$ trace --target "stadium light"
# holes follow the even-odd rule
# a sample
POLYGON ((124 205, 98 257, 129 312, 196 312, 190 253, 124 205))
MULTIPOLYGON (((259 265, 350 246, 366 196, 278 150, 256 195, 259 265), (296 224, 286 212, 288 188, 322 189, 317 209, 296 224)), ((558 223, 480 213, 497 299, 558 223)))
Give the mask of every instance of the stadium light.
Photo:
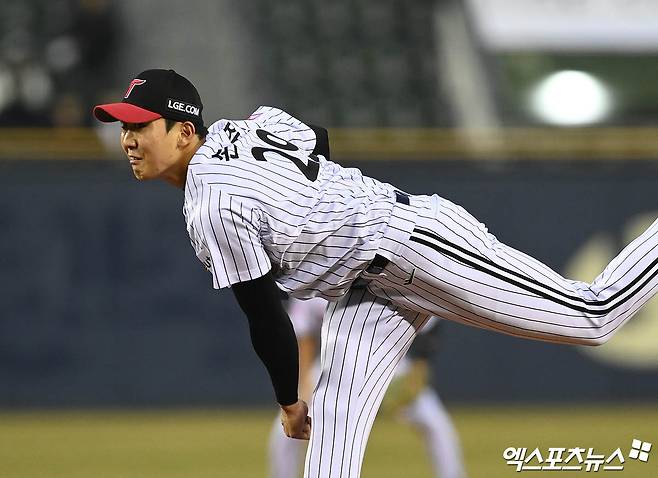
POLYGON ((593 75, 582 71, 567 70, 554 73, 540 81, 530 94, 530 105, 534 114, 543 121, 556 125, 567 126, 580 126, 598 122, 606 118, 611 110, 612 100, 609 89, 593 75))

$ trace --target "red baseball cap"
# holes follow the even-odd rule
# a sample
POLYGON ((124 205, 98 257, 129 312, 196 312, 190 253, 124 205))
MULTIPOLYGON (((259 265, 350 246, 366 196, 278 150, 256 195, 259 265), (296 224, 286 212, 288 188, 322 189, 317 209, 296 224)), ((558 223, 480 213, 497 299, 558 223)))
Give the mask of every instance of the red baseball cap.
POLYGON ((151 69, 141 73, 131 81, 121 102, 98 105, 94 107, 93 113, 99 121, 106 122, 145 123, 162 117, 179 121, 191 121, 199 131, 206 130, 203 124, 202 111, 203 107, 199 93, 191 82, 173 70, 151 69))

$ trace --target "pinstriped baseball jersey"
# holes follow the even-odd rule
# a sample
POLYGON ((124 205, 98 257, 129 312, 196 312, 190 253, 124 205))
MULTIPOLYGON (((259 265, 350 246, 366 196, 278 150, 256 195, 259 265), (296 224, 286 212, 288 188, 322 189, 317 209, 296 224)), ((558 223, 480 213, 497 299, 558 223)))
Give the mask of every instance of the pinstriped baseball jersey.
POLYGON ((212 274, 214 288, 222 288, 260 277, 271 270, 280 288, 297 297, 322 296, 329 299, 342 296, 354 280, 373 258, 380 247, 383 236, 409 238, 414 222, 391 216, 396 202, 393 186, 363 176, 357 169, 341 167, 323 157, 312 154, 316 141, 313 129, 277 108, 260 107, 246 121, 220 120, 211 126, 205 142, 191 160, 187 173, 183 211, 191 241, 199 259, 212 274))

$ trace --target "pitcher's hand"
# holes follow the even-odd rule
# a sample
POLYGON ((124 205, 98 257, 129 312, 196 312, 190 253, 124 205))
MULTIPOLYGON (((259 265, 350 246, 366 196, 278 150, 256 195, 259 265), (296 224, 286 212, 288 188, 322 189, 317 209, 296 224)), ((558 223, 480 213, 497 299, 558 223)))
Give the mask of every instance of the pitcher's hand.
POLYGON ((281 406, 281 421, 285 434, 289 437, 299 439, 309 440, 311 429, 311 419, 308 415, 308 405, 302 400, 298 400, 297 402, 291 405, 281 406))

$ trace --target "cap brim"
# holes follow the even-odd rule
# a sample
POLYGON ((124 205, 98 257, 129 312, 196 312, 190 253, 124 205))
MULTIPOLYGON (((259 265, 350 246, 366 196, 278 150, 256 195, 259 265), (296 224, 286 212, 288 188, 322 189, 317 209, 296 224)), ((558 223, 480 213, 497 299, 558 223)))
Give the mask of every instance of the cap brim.
POLYGON ((96 118, 102 122, 112 122, 119 121, 127 123, 142 123, 151 121, 163 117, 159 114, 142 108, 129 103, 120 102, 120 103, 105 104, 95 106, 93 111, 96 118))

